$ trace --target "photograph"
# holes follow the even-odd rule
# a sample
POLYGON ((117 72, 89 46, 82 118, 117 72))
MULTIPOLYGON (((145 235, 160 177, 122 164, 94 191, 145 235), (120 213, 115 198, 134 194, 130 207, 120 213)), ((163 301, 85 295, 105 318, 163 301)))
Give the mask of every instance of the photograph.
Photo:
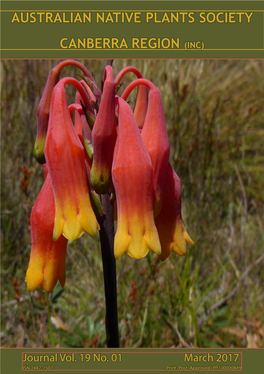
POLYGON ((90 59, 87 52, 87 59, 1 59, 1 348, 264 348, 264 152, 263 148, 264 122, 263 100, 264 94, 264 60, 222 59, 203 60, 199 59, 90 59))

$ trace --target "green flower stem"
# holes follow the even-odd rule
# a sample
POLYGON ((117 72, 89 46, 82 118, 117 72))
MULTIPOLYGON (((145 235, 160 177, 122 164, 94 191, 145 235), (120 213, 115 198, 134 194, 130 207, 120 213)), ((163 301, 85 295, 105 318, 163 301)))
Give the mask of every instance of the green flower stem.
POLYGON ((103 266, 106 310, 106 316, 105 320, 107 340, 107 347, 112 348, 119 347, 118 317, 117 308, 117 297, 116 274, 116 261, 114 255, 114 225, 113 204, 110 200, 108 194, 101 196, 103 208, 105 215, 104 219, 100 219, 100 237, 103 266))
POLYGON ((55 347, 55 342, 54 338, 52 322, 51 321, 52 303, 51 294, 49 293, 47 293, 47 316, 48 320, 49 332, 50 343, 51 347, 55 347))

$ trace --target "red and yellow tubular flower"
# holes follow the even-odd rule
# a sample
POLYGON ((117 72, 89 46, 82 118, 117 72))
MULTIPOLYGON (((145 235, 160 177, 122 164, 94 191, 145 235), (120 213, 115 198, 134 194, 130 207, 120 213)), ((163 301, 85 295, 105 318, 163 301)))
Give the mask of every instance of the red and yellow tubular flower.
POLYGON ((68 108, 65 90, 65 84, 71 84, 77 88, 81 94, 85 106, 88 99, 87 95, 85 91, 78 81, 73 78, 63 78, 58 82, 53 91, 50 110, 50 114, 45 152, 47 164, 53 187, 56 211, 54 224, 53 239, 55 241, 63 234, 68 240, 73 240, 81 236, 85 230, 94 237, 99 226, 94 213, 92 209, 88 189, 85 162, 85 152, 78 136, 75 131, 68 108))
POLYGON ((167 259, 172 251, 180 256, 184 256, 186 253, 186 240, 190 245, 194 245, 194 243, 189 236, 183 225, 181 214, 181 183, 180 179, 169 163, 164 186, 163 197, 161 210, 158 216, 156 217, 155 222, 158 232, 161 244, 162 250, 160 257, 162 261, 167 259))
POLYGON ((31 228, 31 252, 29 265, 26 276, 27 287, 28 291, 33 291, 39 286, 43 289, 48 292, 52 291, 58 280, 63 288, 65 281, 65 263, 67 240, 63 235, 56 242, 52 241, 55 211, 55 205, 50 177, 51 176, 47 175, 44 184, 36 201, 32 209, 30 222, 31 228))
POLYGON ((93 146, 94 150, 92 167, 91 172, 91 181, 94 188, 97 193, 102 194, 107 193, 111 185, 111 170, 114 150, 117 134, 116 129, 115 106, 115 87, 113 75, 113 71, 111 66, 106 66, 104 74, 104 86, 99 111, 96 118, 92 132, 93 146))
MULTIPOLYGON (((142 259, 151 250, 159 256, 162 261, 166 260, 172 251, 180 256, 186 255, 186 243, 194 244, 184 227, 181 214, 181 181, 169 163, 170 150, 163 106, 160 92, 154 84, 143 77, 139 70, 131 66, 122 69, 114 79, 113 68, 109 65, 105 66, 102 92, 100 92, 90 72, 79 61, 65 60, 57 65, 50 73, 38 109, 38 131, 34 151, 39 163, 48 163, 44 167, 45 181, 31 213, 31 253, 26 278, 28 291, 33 291, 38 286, 50 293, 59 281, 62 287, 65 282, 65 262, 67 243, 80 237, 85 231, 94 237, 99 229, 98 222, 102 222, 103 229, 101 239, 107 234, 107 226, 112 218, 117 220, 117 228, 114 240, 114 255, 117 260, 125 251, 131 258, 142 259), (84 72, 82 82, 70 77, 60 79, 61 70, 68 65, 74 65, 84 72), (115 96, 123 76, 128 73, 133 73, 138 77, 127 86, 121 97, 115 96), (68 106, 65 85, 72 84, 76 89, 75 103, 68 106), (132 90, 138 87, 135 106, 133 111, 126 101, 132 90), (114 200, 114 218, 107 206, 114 200), (101 198, 99 194, 108 194, 101 198)), ((103 245, 102 254, 106 250, 103 245)))
POLYGON ((145 79, 138 79, 129 84, 129 85, 123 93, 122 98, 126 100, 130 92, 137 86, 142 84, 146 86, 150 89, 149 95, 147 112, 142 131, 141 136, 148 152, 150 156, 153 168, 154 174, 155 207, 155 215, 159 214, 162 204, 162 192, 169 160, 170 147, 167 133, 166 124, 162 101, 160 92, 156 86, 151 82, 145 79))
MULTIPOLYGON (((40 102, 38 108, 37 115, 38 119, 37 124, 37 135, 34 147, 34 154, 36 158, 39 163, 44 164, 45 162, 44 149, 46 138, 50 109, 51 98, 53 89, 59 80, 60 78, 61 70, 66 66, 71 65, 75 66, 81 70, 85 75, 91 79, 93 79, 90 73, 80 62, 73 60, 65 60, 60 63, 52 69, 47 80, 40 102)), ((87 108, 91 110, 91 106, 90 102, 87 108)))
MULTIPOLYGON (((147 86, 141 84, 138 88, 135 106, 134 109, 134 114, 137 124, 140 129, 142 129, 144 124, 145 119, 148 105, 148 90, 147 86)), ((138 78, 143 78, 143 77, 140 71, 136 68, 132 66, 128 66, 121 70, 116 77, 115 82, 117 88, 120 83, 120 82, 124 75, 130 72, 133 72, 137 77, 138 78)))
POLYGON ((112 174, 117 200, 117 211, 118 219, 117 230, 114 241, 114 249, 115 257, 119 258, 125 251, 132 257, 139 259, 147 255, 150 249, 159 255, 161 252, 161 248, 157 230, 154 223, 153 206, 153 171, 150 159, 141 137, 133 114, 128 104, 119 97, 118 104, 119 127, 117 143, 114 155, 112 170, 112 174))

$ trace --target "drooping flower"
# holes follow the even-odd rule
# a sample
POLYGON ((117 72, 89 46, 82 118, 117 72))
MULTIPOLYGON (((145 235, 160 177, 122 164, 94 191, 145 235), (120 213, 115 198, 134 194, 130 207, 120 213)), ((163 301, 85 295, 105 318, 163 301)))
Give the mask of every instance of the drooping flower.
POLYGON ((158 231, 162 249, 160 257, 163 262, 169 256, 172 251, 180 256, 184 256, 186 253, 186 240, 190 245, 194 245, 194 243, 189 236, 183 225, 181 214, 181 183, 180 179, 169 163, 167 170, 163 193, 162 206, 160 213, 155 219, 155 223, 158 231))
POLYGON ((153 186, 153 171, 150 159, 141 137, 133 114, 128 104, 120 98, 118 100, 118 110, 119 126, 117 144, 115 150, 112 171, 112 175, 117 201, 117 213, 118 217, 117 230, 114 241, 114 249, 115 257, 118 258, 126 251, 130 256, 138 259, 146 256, 150 248, 159 255, 161 251, 160 243, 156 227, 155 227, 153 211, 153 199, 154 195, 153 186))
POLYGON ((48 292, 52 291, 58 280, 63 288, 65 281, 65 263, 67 240, 64 236, 60 236, 56 242, 52 241, 55 212, 55 205, 52 187, 50 177, 46 171, 46 176, 44 184, 36 201, 32 209, 30 221, 31 229, 31 252, 29 265, 26 276, 27 287, 28 291, 32 291, 39 286, 43 289, 48 292))
POLYGON ((91 205, 95 214, 97 218, 102 218, 104 215, 103 209, 101 203, 100 198, 92 188, 90 180, 90 172, 92 163, 91 162, 93 155, 93 149, 91 148, 91 144, 87 144, 87 140, 83 136, 83 130, 85 125, 87 125, 85 116, 82 108, 80 104, 75 103, 68 106, 71 116, 74 110, 75 112, 75 120, 74 124, 75 130, 83 146, 86 151, 85 154, 85 158, 87 177, 91 202, 91 205))
POLYGON ((91 172, 91 181, 96 193, 103 194, 108 192, 112 182, 111 171, 114 149, 117 135, 116 130, 115 103, 115 89, 112 66, 106 66, 104 74, 104 86, 100 106, 92 132, 93 148, 94 148, 93 161, 91 172))
POLYGON ((126 100, 130 92, 137 86, 142 84, 148 87, 150 91, 149 92, 148 104, 146 116, 141 134, 143 141, 150 156, 153 168, 154 174, 155 207, 155 215, 159 214, 162 204, 162 193, 167 169, 169 161, 169 157, 170 149, 166 126, 165 116, 164 113, 161 95, 157 87, 151 82, 145 79, 137 79, 128 85, 122 95, 122 99, 126 100))
MULTIPOLYGON (((44 164, 45 162, 44 150, 48 125, 50 109, 51 98, 53 89, 59 80, 60 78, 61 71, 65 66, 72 65, 78 67, 89 79, 93 79, 88 69, 85 68, 80 62, 73 60, 65 60, 60 63, 51 70, 44 89, 38 108, 37 115, 38 119, 37 124, 37 135, 34 147, 34 154, 36 158, 39 163, 44 164)), ((91 104, 87 101, 87 109, 92 110, 91 104)))
POLYGON ((84 231, 86 231, 94 237, 99 226, 91 206, 87 182, 87 177, 85 163, 85 152, 78 136, 75 131, 68 108, 65 90, 65 84, 71 84, 77 88, 81 94, 84 103, 86 106, 87 95, 78 81, 73 78, 63 78, 58 82, 53 91, 51 103, 50 114, 45 152, 46 160, 54 191, 56 212, 55 217, 53 236, 55 242, 62 234, 71 241, 81 236, 84 231))
MULTIPOLYGON (((138 88, 136 100, 134 110, 134 116, 136 120, 137 124, 140 129, 142 129, 144 124, 145 119, 148 105, 148 90, 147 86, 141 84, 138 88)), ((118 74, 115 79, 115 84, 117 88, 120 83, 120 82, 124 75, 130 72, 133 72, 137 77, 138 78, 143 78, 143 76, 140 71, 136 68, 132 66, 128 66, 121 70, 118 74)))

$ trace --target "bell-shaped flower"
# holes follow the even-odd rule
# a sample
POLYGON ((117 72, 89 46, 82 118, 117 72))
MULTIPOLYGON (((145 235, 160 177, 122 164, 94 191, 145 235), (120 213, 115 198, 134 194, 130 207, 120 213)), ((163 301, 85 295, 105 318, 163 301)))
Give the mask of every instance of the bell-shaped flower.
POLYGON ((118 135, 117 144, 115 149, 112 170, 112 175, 117 201, 117 230, 114 241, 114 252, 116 258, 120 257, 125 251, 132 257, 139 259, 147 255, 150 249, 159 255, 161 252, 161 248, 157 230, 154 223, 153 206, 154 191, 153 190, 153 171, 150 159, 141 137, 133 114, 128 104, 120 98, 118 100, 118 135))
MULTIPOLYGON (((145 119, 148 105, 148 90, 147 86, 141 84, 138 88, 136 100, 134 110, 134 116, 136 120, 137 124, 140 129, 142 129, 144 124, 145 119)), ((128 67, 123 68, 118 74, 115 79, 115 84, 117 88, 120 83, 120 82, 124 75, 130 72, 133 72, 137 77, 138 78, 143 78, 143 77, 140 71, 136 68, 132 66, 128 66, 128 67)))
POLYGON ((84 231, 86 231, 94 237, 99 226, 92 208, 89 195, 85 162, 85 152, 80 140, 74 128, 68 108, 65 89, 65 84, 71 84, 77 88, 81 94, 85 106, 86 105, 87 95, 85 91, 78 81, 73 78, 63 78, 58 82, 53 91, 51 103, 50 114, 45 152, 47 164, 53 187, 56 211, 54 224, 53 239, 55 241, 63 234, 68 240, 73 240, 81 236, 84 231))
POLYGON ((115 105, 115 88, 113 76, 113 71, 111 66, 106 66, 104 74, 104 83, 102 96, 98 114, 97 115, 92 132, 93 148, 93 162, 91 172, 91 181, 96 193, 103 194, 108 192, 112 182, 111 175, 111 171, 114 149, 117 135, 116 128, 115 105))
POLYGON ((184 256, 186 253, 186 240, 190 245, 194 245, 194 243, 189 236, 183 225, 181 214, 181 183, 180 179, 169 163, 167 170, 163 193, 162 207, 158 216, 156 217, 155 222, 159 235, 162 251, 160 257, 163 261, 173 252, 180 256, 184 256))
POLYGON ((31 231, 31 252, 29 265, 26 276, 27 287, 28 291, 32 291, 39 286, 43 289, 48 292, 52 291, 58 280, 63 288, 65 281, 65 263, 67 240, 63 235, 56 242, 52 241, 55 211, 55 205, 51 181, 49 175, 47 175, 44 184, 36 201, 32 209, 30 221, 31 231))
POLYGON ((137 86, 142 84, 148 87, 150 91, 149 92, 148 104, 146 116, 141 134, 142 139, 150 156, 153 168, 154 176, 155 206, 154 204, 155 216, 159 213, 162 203, 162 193, 169 160, 170 147, 166 128, 166 124, 162 101, 160 92, 156 86, 151 82, 145 79, 138 79, 129 84, 121 97, 126 100, 130 92, 137 86))
MULTIPOLYGON (((72 65, 78 67, 89 79, 93 79, 88 69, 85 68, 80 62, 73 60, 64 60, 56 66, 51 70, 44 89, 38 108, 37 115, 37 135, 34 147, 34 154, 36 158, 39 163, 43 164, 45 163, 44 148, 45 144, 48 125, 52 93, 53 89, 59 80, 60 78, 61 71, 65 66, 72 65)), ((90 102, 88 103, 88 109, 92 110, 90 102)))

